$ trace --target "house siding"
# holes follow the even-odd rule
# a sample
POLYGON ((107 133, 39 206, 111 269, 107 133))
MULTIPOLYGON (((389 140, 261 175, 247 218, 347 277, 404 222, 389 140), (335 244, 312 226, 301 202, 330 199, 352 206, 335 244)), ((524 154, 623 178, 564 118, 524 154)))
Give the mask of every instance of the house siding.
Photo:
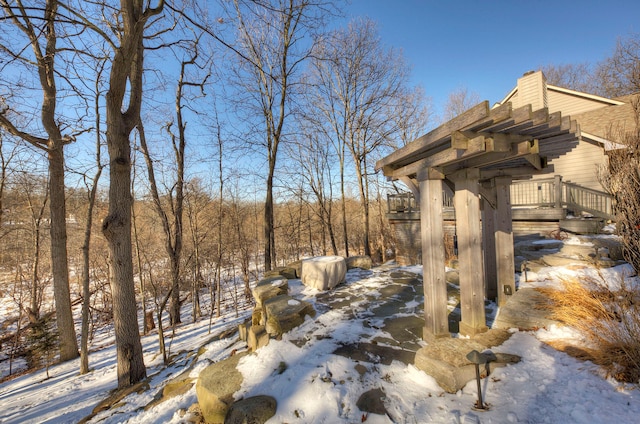
POLYGON ((547 94, 548 98, 549 113, 557 112, 561 112, 563 116, 572 115, 587 112, 608 106, 608 105, 598 101, 582 97, 575 96, 570 94, 556 91, 549 89, 547 94))
POLYGON ((512 105, 516 108, 528 104, 532 104, 532 110, 537 110, 546 107, 548 101, 546 79, 540 71, 535 73, 527 74, 517 80, 517 96, 511 99, 512 105))
MULTIPOLYGON (((561 175, 564 181, 578 184, 593 189, 602 191, 603 187, 598 180, 597 175, 598 166, 606 165, 606 158, 604 152, 603 147, 585 140, 580 140, 578 146, 568 154, 554 159, 549 162, 549 169, 556 175, 561 175)), ((548 173, 541 175, 533 176, 533 180, 550 178, 548 173)))

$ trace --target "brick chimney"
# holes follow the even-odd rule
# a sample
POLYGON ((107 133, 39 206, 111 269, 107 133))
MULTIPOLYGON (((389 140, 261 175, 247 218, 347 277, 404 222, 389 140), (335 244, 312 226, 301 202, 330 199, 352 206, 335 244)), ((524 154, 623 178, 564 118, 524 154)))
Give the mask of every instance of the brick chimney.
POLYGON ((542 72, 543 71, 530 71, 525 73, 522 77, 517 80, 517 95, 515 99, 513 99, 513 107, 515 108, 531 104, 533 111, 547 107, 547 85, 546 78, 542 72))

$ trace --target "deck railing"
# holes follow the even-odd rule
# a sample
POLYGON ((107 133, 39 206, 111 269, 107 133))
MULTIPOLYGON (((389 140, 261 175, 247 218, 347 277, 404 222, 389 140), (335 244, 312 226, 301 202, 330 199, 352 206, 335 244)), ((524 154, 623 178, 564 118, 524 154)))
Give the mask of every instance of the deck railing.
POLYGON ((565 198, 564 202, 568 208, 576 212, 582 211, 607 219, 614 220, 613 205, 613 198, 610 194, 587 188, 571 183, 564 183, 564 188, 565 198))
MULTIPOLYGON (((575 212, 586 212, 601 218, 614 220, 613 207, 613 199, 610 194, 564 181, 559 177, 547 179, 528 181, 518 181, 511 184, 511 204, 515 207, 530 207, 535 208, 539 207, 558 208, 566 207, 575 212)), ((389 214, 419 212, 419 207, 412 193, 387 194, 389 214)), ((450 209, 453 205, 452 198, 445 193, 443 200, 443 206, 450 209)))

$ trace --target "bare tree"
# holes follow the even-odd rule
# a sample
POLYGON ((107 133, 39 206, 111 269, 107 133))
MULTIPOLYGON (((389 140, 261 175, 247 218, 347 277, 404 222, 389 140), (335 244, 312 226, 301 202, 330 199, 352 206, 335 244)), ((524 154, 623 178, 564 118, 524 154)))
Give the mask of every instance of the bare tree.
POLYGON ((181 267, 183 239, 183 221, 184 201, 185 151, 187 143, 186 124, 183 113, 186 91, 190 87, 198 87, 203 95, 208 74, 199 82, 191 81, 187 75, 187 68, 193 66, 202 66, 197 62, 199 51, 197 39, 188 47, 191 56, 181 61, 179 78, 176 89, 175 104, 177 134, 172 131, 173 122, 167 124, 166 129, 171 139, 176 169, 175 180, 167 192, 168 204, 165 210, 159 191, 154 169, 153 162, 148 146, 142 122, 138 125, 141 147, 147 167, 147 171, 154 208, 159 217, 165 237, 165 249, 169 259, 172 285, 171 290, 171 302, 169 312, 172 327, 181 322, 180 313, 180 294, 181 267))
POLYGON ((114 22, 112 28, 119 28, 119 45, 111 43, 114 53, 111 63, 109 79, 109 89, 106 97, 107 141, 110 163, 109 211, 102 224, 103 233, 109 244, 114 321, 117 350, 117 364, 118 388, 126 387, 139 381, 146 377, 139 332, 133 274, 131 228, 131 214, 132 204, 130 184, 131 176, 131 148, 129 136, 139 122, 143 88, 144 36, 148 21, 161 13, 164 5, 164 0, 159 0, 155 8, 140 0, 121 0, 119 22, 114 22))
POLYGON ((640 34, 633 34, 618 40, 615 50, 611 57, 607 58, 597 66, 595 75, 599 89, 599 94, 611 97, 618 97, 634 93, 640 91, 640 34))
POLYGON ((192 296, 192 317, 194 321, 200 318, 202 314, 199 297, 198 290, 204 286, 203 265, 204 243, 209 234, 210 228, 213 226, 208 212, 211 204, 211 198, 205 190, 200 179, 192 179, 185 185, 185 209, 187 216, 187 222, 192 248, 191 261, 193 268, 192 284, 191 288, 192 296))
MULTIPOLYGON (((345 145, 352 158, 361 202, 363 234, 362 239, 365 254, 370 255, 369 181, 368 172, 372 161, 370 155, 383 146, 390 144, 391 136, 398 132, 398 121, 394 118, 398 103, 406 92, 408 73, 408 69, 401 55, 391 49, 385 49, 380 40, 375 23, 367 19, 352 21, 345 29, 339 29, 331 33, 319 50, 319 60, 314 61, 314 86, 319 88, 317 104, 332 128, 332 138, 337 139, 336 148, 339 158, 343 155, 345 145)), ((346 220, 344 186, 342 181, 343 213, 343 225, 346 220)), ((345 249, 348 256, 348 244, 345 229, 345 249)))
POLYGON ((472 91, 471 92, 465 87, 460 87, 449 94, 447 102, 445 105, 442 120, 444 122, 448 121, 481 102, 479 94, 472 91))
POLYGON ((433 118, 432 102, 430 98, 426 97, 422 87, 416 87, 411 90, 406 90, 403 94, 399 102, 395 105, 396 109, 392 116, 395 121, 398 130, 397 137, 401 144, 394 147, 402 147, 425 133, 428 126, 431 122, 433 118))
POLYGON ((323 10, 323 3, 309 0, 273 0, 269 1, 233 0, 234 8, 230 14, 237 24, 238 32, 238 47, 239 72, 234 82, 239 86, 238 93, 245 93, 239 99, 246 108, 249 123, 253 121, 255 116, 261 118, 261 132, 251 134, 254 145, 261 146, 267 157, 266 194, 264 212, 264 262, 265 270, 270 270, 276 261, 273 187, 280 145, 286 138, 286 122, 291 113, 291 102, 294 89, 299 82, 298 72, 303 62, 310 55, 312 44, 310 39, 313 31, 319 28, 323 10))
POLYGON ((40 107, 40 119, 42 127, 33 130, 21 129, 9 113, 13 111, 7 103, 7 99, 0 99, 0 124, 7 131, 47 153, 49 168, 51 254, 57 324, 59 333, 60 351, 60 360, 64 361, 78 357, 78 348, 71 307, 69 285, 65 194, 64 147, 75 139, 73 134, 63 135, 64 119, 60 119, 58 108, 59 94, 57 81, 63 77, 56 69, 56 59, 61 48, 58 44, 59 39, 57 26, 59 17, 59 2, 55 0, 46 0, 43 6, 40 1, 33 5, 24 5, 22 1, 10 2, 6 0, 0 0, 4 20, 12 22, 17 31, 7 33, 8 39, 1 41, 0 50, 10 61, 35 71, 43 97, 40 107), (10 39, 11 35, 16 36, 20 35, 24 38, 20 40, 10 39), (33 56, 27 55, 30 50, 33 56))
POLYGON ((87 189, 87 204, 86 220, 83 243, 81 248, 82 252, 82 291, 83 295, 82 312, 80 359, 80 374, 84 374, 89 372, 88 348, 89 334, 89 313, 91 304, 90 277, 90 251, 95 203, 98 190, 98 185, 104 166, 101 158, 102 138, 100 105, 101 95, 101 76, 104 69, 104 61, 102 63, 95 81, 94 90, 95 95, 94 102, 94 109, 96 126, 95 135, 95 158, 96 170, 89 183, 85 173, 85 182, 87 189))
POLYGON ((592 66, 587 63, 576 63, 578 64, 546 65, 539 69, 544 73, 548 83, 554 85, 578 91, 589 93, 596 94, 598 90, 593 71, 592 66))
POLYGON ((615 139, 622 140, 624 148, 608 151, 609 161, 608 171, 602 177, 603 186, 615 197, 614 210, 616 217, 616 230, 622 241, 624 257, 634 268, 638 272, 640 268, 640 139, 640 98, 636 97, 632 104, 635 114, 635 128, 631 131, 619 128, 615 139))
POLYGON ((294 151, 288 154, 296 159, 301 170, 300 174, 311 191, 315 200, 314 212, 320 221, 322 254, 327 253, 326 240, 328 236, 333 255, 338 255, 338 251, 333 220, 333 196, 332 163, 334 157, 331 153, 331 143, 321 131, 315 131, 319 127, 314 123, 307 125, 302 124, 302 140, 292 147, 294 151))

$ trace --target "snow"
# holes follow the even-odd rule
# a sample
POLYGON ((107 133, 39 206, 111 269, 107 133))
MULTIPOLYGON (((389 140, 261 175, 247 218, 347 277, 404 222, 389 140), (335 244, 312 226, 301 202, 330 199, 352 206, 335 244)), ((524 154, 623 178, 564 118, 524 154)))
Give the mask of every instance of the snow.
MULTIPOLYGON (((350 307, 352 314, 339 309, 322 311, 279 339, 241 359, 238 368, 244 379, 236 398, 267 393, 277 399, 277 413, 268 423, 353 423, 357 422, 376 423, 582 423, 637 422, 640 411, 640 393, 637 385, 624 385, 607 378, 599 367, 589 362, 582 362, 549 346, 545 342, 555 340, 580 340, 580 335, 569 328, 556 326, 528 332, 514 330, 508 342, 492 350, 522 356, 519 363, 496 369, 481 382, 482 394, 491 409, 481 412, 473 408, 477 396, 475 379, 456 394, 448 394, 441 389, 433 378, 413 366, 394 361, 389 365, 360 362, 368 371, 362 374, 356 370, 356 361, 332 353, 339 345, 385 335, 376 325, 363 326, 364 319, 376 319, 362 308, 362 302, 353 302, 350 307), (361 393, 374 388, 383 388, 388 416, 362 413, 355 404, 361 393)), ((145 362, 149 379, 149 389, 126 397, 119 406, 95 415, 89 423, 179 423, 187 421, 182 412, 198 401, 194 389, 166 401, 147 408, 167 381, 182 375, 194 378, 209 364, 228 357, 232 351, 245 349, 235 336, 220 339, 217 335, 234 328, 248 317, 249 310, 237 316, 233 312, 214 320, 211 332, 206 318, 196 323, 182 325, 173 338, 167 334, 167 344, 175 358, 170 366, 165 367, 158 352, 157 333, 142 338, 145 362), (200 356, 189 354, 200 350, 200 356)), ((89 360, 92 371, 85 375, 78 375, 79 362, 75 360, 50 367, 48 380, 44 370, 21 376, 0 384, 0 423, 75 423, 90 415, 94 407, 116 387, 116 358, 112 331, 106 331, 96 335, 89 360)), ((597 277, 597 273, 590 268, 548 267, 528 274, 528 281, 518 281, 519 287, 558 286, 563 279, 572 278, 586 279, 597 277)), ((348 273, 346 283, 351 291, 363 290, 373 297, 379 297, 389 275, 374 271, 362 272, 355 270, 348 273)), ((598 271, 613 283, 623 274, 628 281, 635 281, 628 264, 598 271)), ((318 291, 304 287, 298 280, 289 280, 292 296, 312 302, 318 291)), ((404 271, 421 273, 421 267, 404 267, 404 271)), ((3 300, 0 313, 6 314, 9 303, 3 300)), ((406 306, 415 309, 419 303, 411 301, 406 306)), ((191 322, 187 313, 182 321, 191 322)), ((0 367, 3 376, 8 371, 0 367)))

